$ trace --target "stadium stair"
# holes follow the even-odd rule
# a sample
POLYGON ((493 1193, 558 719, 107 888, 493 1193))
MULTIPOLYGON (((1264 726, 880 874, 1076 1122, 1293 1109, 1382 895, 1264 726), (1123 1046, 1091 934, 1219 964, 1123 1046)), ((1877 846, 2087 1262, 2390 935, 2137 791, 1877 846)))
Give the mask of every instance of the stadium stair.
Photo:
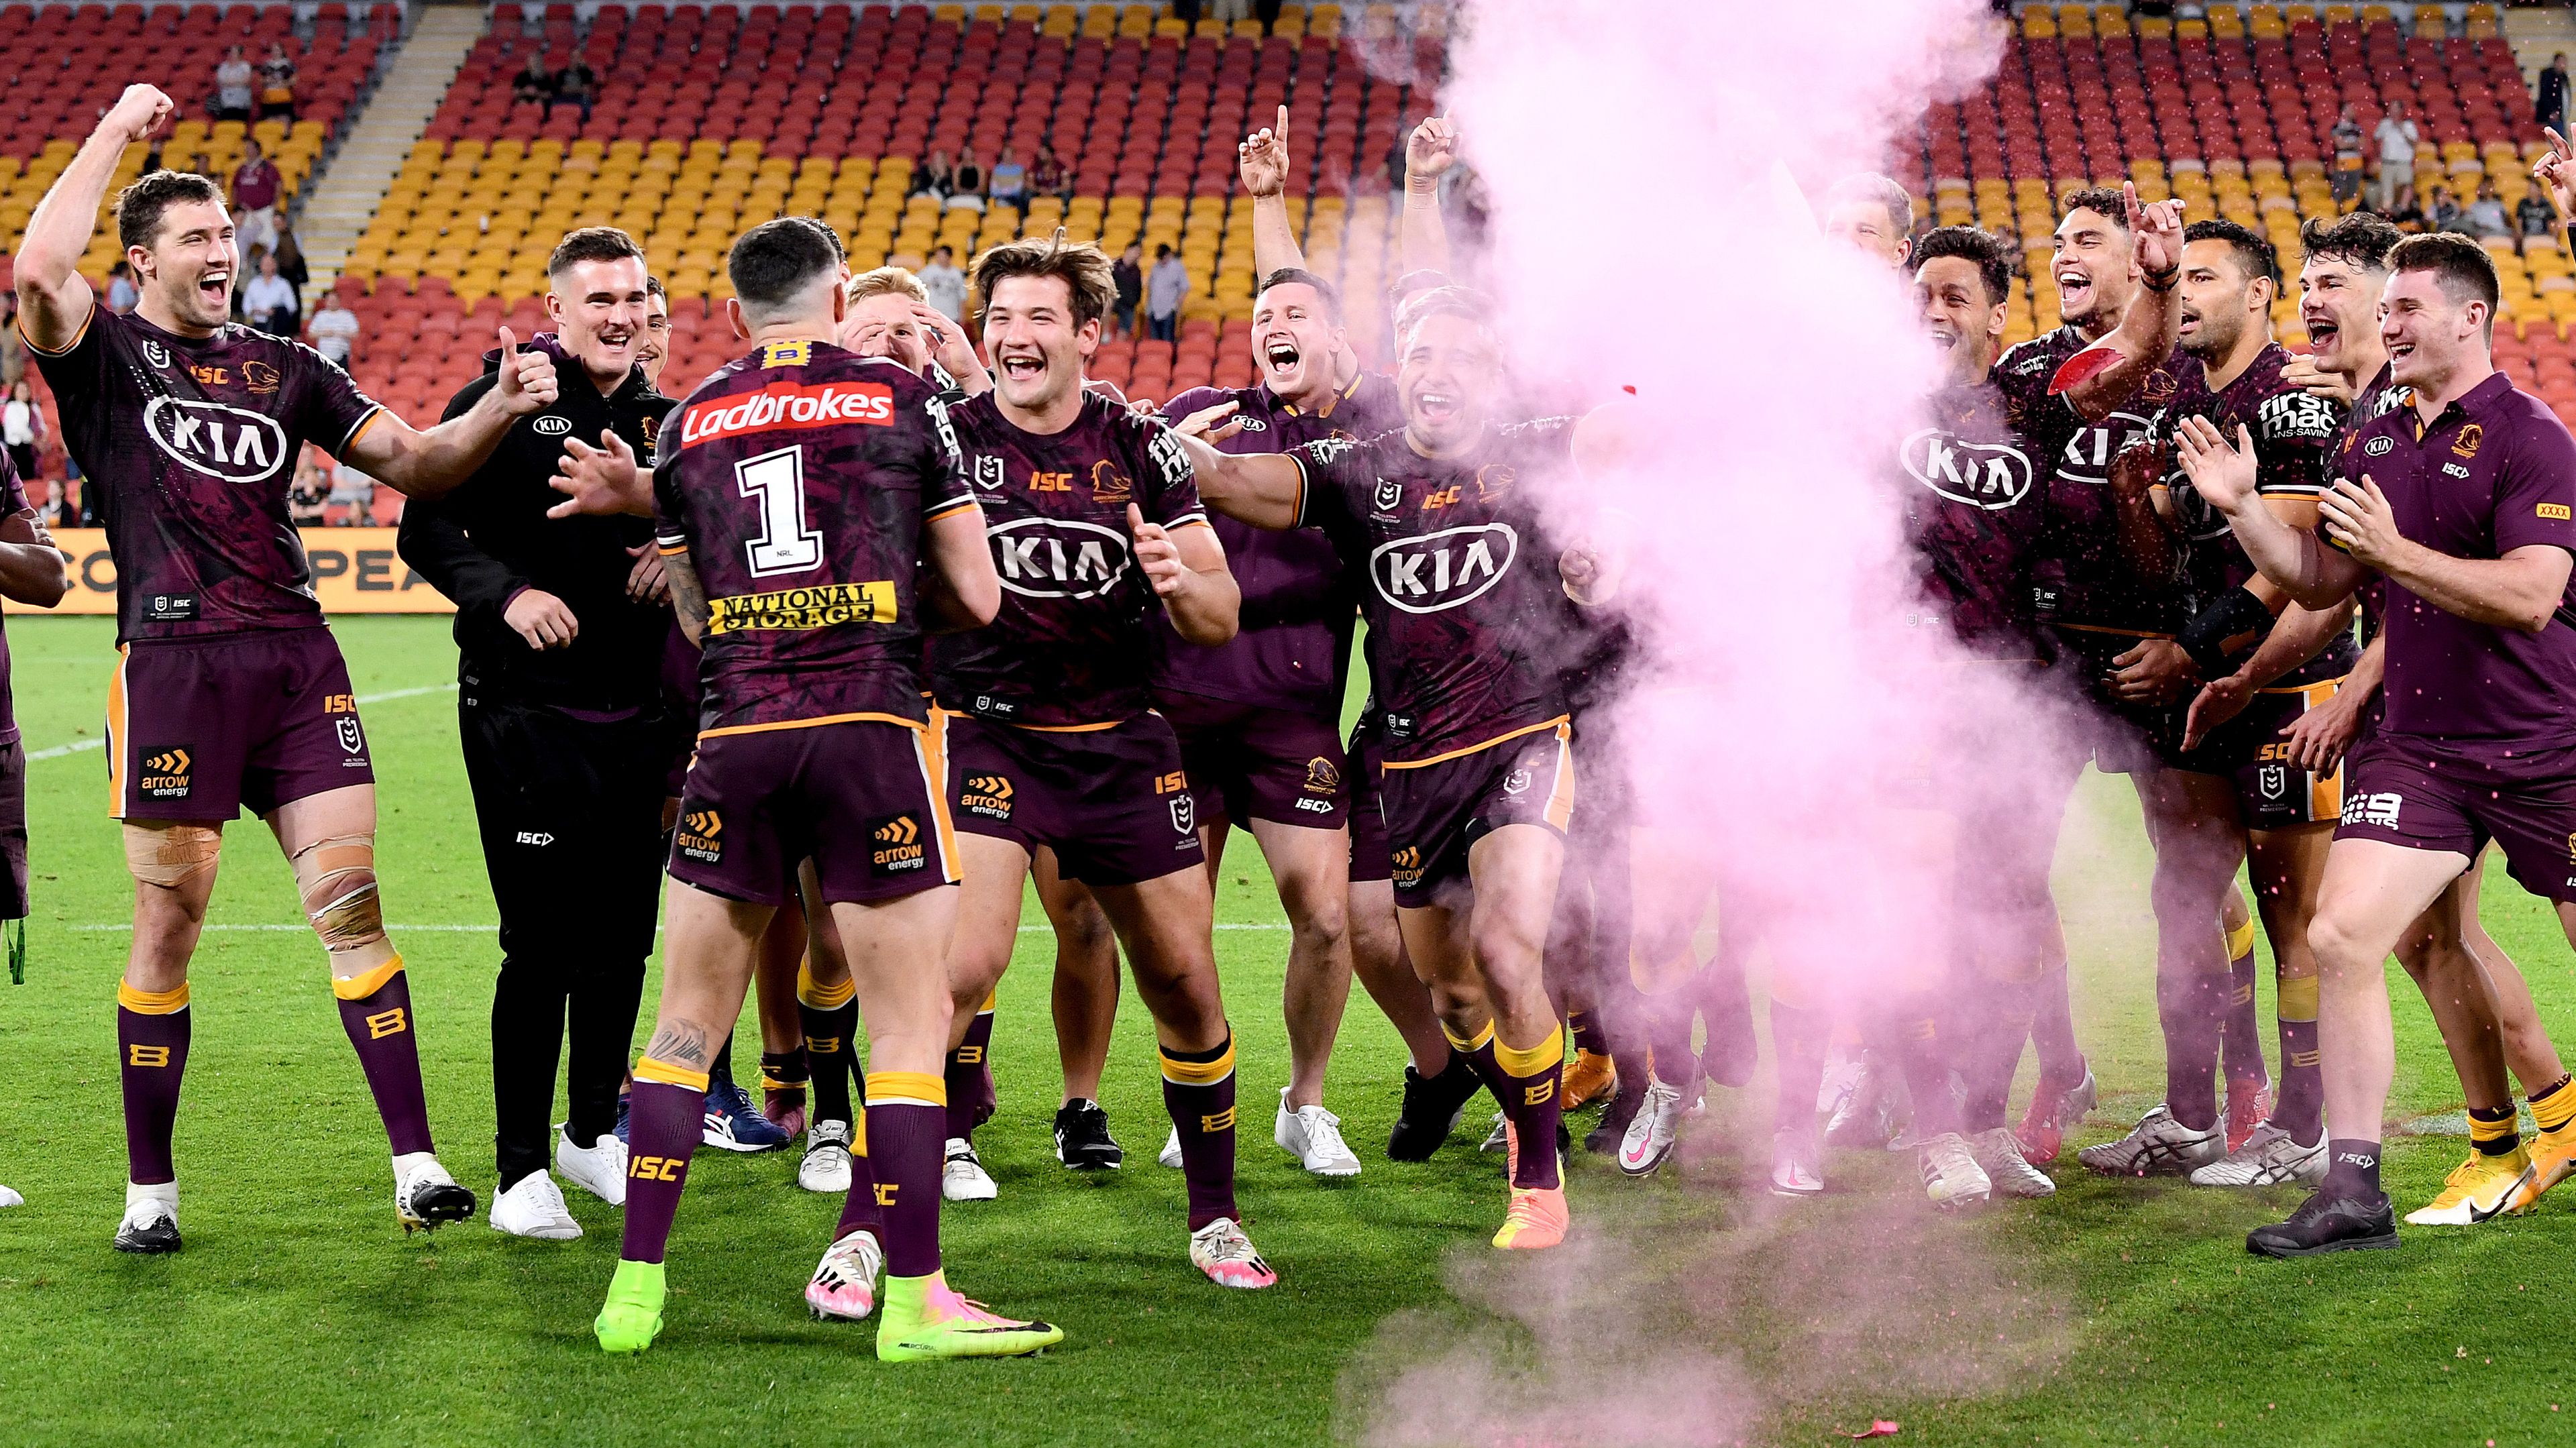
POLYGON ((339 277, 351 249, 370 223, 411 149, 429 123, 484 28, 484 16, 476 9, 453 6, 426 6, 354 126, 303 203, 298 223, 311 276, 308 293, 316 295, 339 277))

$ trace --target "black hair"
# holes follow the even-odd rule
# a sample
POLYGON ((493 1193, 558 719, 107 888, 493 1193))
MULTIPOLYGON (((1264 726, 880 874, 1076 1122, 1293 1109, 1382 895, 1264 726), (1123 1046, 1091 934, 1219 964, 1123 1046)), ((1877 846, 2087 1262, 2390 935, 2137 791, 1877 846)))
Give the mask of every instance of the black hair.
POLYGON ((2435 274, 2446 296, 2455 302, 2480 301, 2486 305, 2491 326, 2501 296, 2496 263, 2479 242, 2458 233, 2431 233, 2406 237, 2388 252, 2387 263, 2392 272, 2429 271, 2435 274))
POLYGON ((115 205, 120 247, 150 249, 157 243, 164 211, 174 203, 211 202, 223 208, 226 197, 212 178, 191 172, 166 170, 148 173, 119 191, 115 205))
POLYGON ((1322 277, 1303 268, 1283 267, 1273 271, 1261 280, 1256 297, 1278 286, 1294 284, 1311 287, 1321 300, 1326 318, 1338 325, 1342 316, 1340 297, 1336 288, 1322 277))
POLYGON ((2122 190, 2109 187, 2086 187, 2067 191, 2059 197, 2059 216, 2061 220, 2079 209, 2091 210, 2101 215, 2122 231, 2128 231, 2126 197, 2122 190))
POLYGON ((2185 242, 2220 241, 2230 246, 2249 279, 2263 279, 2270 283, 2276 296, 2280 291, 2282 277, 2276 248, 2263 236, 2237 222, 2221 219, 2193 222, 2184 229, 2185 242))
POLYGON ((2390 251, 2402 240, 2404 234, 2389 220, 2368 211, 2357 211, 2331 221, 2312 217, 2301 226, 2300 243, 2305 258, 2332 257, 2364 270, 2380 270, 2386 268, 2390 251))
POLYGON ((608 226, 594 226, 577 229, 566 234, 550 254, 546 270, 551 279, 579 263, 630 259, 643 260, 643 249, 623 230, 608 226))
POLYGON ((1907 266, 1917 275, 1925 263, 1936 258, 1951 257, 1968 260, 1975 266, 1988 291, 1990 303, 1999 305, 2009 299, 2015 252, 2001 237, 1973 226, 1952 225, 1933 228, 1916 241, 1907 266))
POLYGON ((841 252, 836 238, 826 229, 802 217, 781 217, 754 226, 735 241, 727 257, 727 272, 737 298, 745 308, 765 310, 781 307, 819 278, 830 278, 840 267, 841 252))

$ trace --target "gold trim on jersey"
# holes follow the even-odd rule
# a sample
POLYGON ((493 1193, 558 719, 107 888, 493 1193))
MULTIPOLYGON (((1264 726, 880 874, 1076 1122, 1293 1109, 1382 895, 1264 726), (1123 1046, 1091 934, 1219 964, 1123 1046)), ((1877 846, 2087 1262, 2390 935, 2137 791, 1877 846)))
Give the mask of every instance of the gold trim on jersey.
POLYGON ((32 354, 53 357, 63 357, 77 349, 84 339, 100 309, 100 304, 93 293, 91 305, 69 343, 59 349, 47 349, 37 344, 26 330, 24 311, 15 324, 25 345, 32 354))
POLYGON ((710 598, 706 632, 710 637, 746 630, 804 631, 846 624, 890 624, 897 621, 899 604, 894 583, 888 579, 861 583, 836 583, 763 593, 710 598))
POLYGON ((1410 769, 1427 767, 1488 749, 1503 743, 1542 731, 1570 725, 1570 715, 1559 715, 1545 721, 1508 732, 1480 743, 1445 752, 1427 759, 1408 761, 1384 760, 1383 767, 1387 769, 1410 769))
POLYGON ((378 402, 353 426, 338 448, 333 450, 333 456, 345 459, 345 453, 382 417, 389 415, 389 409, 378 402))
POLYGON ((700 731, 697 737, 700 741, 717 737, 813 727, 852 722, 884 722, 918 730, 927 727, 923 722, 880 712, 851 712, 813 718, 719 727, 700 731))
POLYGON ((973 495, 965 495, 954 500, 949 504, 924 515, 924 522, 935 522, 956 514, 968 508, 980 508, 980 503, 973 495))

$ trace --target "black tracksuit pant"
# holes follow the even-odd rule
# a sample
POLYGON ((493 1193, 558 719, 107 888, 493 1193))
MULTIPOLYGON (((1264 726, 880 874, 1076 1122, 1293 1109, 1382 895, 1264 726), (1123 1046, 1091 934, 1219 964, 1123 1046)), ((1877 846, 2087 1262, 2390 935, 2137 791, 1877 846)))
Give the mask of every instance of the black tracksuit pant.
POLYGON ((601 722, 488 696, 469 680, 459 696, 463 754, 500 921, 501 963, 490 1016, 499 1182, 503 1190, 550 1163, 556 1064, 568 1032, 568 1136, 583 1147, 614 1128, 616 1103, 632 1044, 647 957, 653 948, 663 851, 661 812, 671 743, 668 726, 648 716, 601 722))

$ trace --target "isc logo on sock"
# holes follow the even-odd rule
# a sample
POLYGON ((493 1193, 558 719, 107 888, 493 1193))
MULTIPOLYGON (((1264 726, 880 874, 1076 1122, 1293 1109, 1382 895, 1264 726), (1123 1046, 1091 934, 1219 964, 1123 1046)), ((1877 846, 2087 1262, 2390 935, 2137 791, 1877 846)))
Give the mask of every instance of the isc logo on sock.
POLYGON ((128 1064, 137 1067, 166 1067, 169 1063, 170 1048, 166 1046, 137 1044, 129 1044, 128 1064))
POLYGON ((1220 1113, 1201 1115, 1201 1128, 1203 1132, 1213 1133, 1231 1130, 1236 1126, 1236 1110, 1230 1107, 1220 1113))
POLYGON ((363 1018, 372 1040, 403 1032, 407 1027, 407 1011, 401 1007, 395 1007, 363 1018))
POLYGON ((682 1159, 655 1156, 636 1156, 631 1163, 629 1175, 632 1179, 680 1182, 686 1164, 682 1159))
POLYGON ((1525 1088, 1525 1104, 1535 1107, 1544 1104, 1554 1096, 1558 1084, 1554 1079, 1547 1079, 1525 1088))

